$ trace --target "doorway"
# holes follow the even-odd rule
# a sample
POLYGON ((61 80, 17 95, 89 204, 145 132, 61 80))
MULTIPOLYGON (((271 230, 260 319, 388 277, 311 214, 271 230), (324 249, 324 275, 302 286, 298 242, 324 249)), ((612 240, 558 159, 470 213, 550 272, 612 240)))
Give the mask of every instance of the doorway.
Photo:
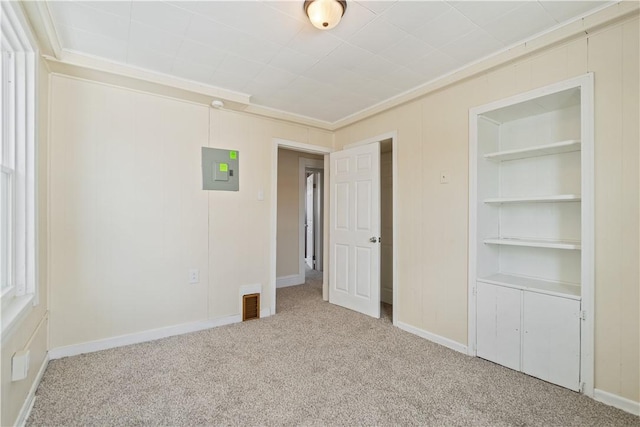
MULTIPOLYGON (((378 283, 378 295, 377 304, 384 302, 395 307, 392 313, 392 321, 394 325, 398 325, 398 305, 397 278, 398 274, 397 263, 397 193, 397 132, 393 131, 388 133, 351 144, 346 145, 343 150, 374 143, 378 143, 382 147, 381 154, 389 158, 385 162, 386 171, 380 170, 386 177, 384 206, 379 206, 375 209, 384 209, 385 225, 385 230, 380 229, 380 238, 384 238, 384 249, 385 254, 383 263, 387 266, 383 271, 379 271, 385 278, 386 284, 378 283)), ((330 162, 329 156, 334 150, 330 148, 274 138, 272 142, 272 193, 275 200, 272 204, 271 215, 270 263, 271 267, 270 280, 270 314, 276 314, 276 290, 277 232, 279 196, 277 187, 278 179, 278 149, 283 148, 304 153, 320 154, 324 156, 323 205, 327 212, 323 221, 322 240, 323 244, 322 253, 322 283, 323 299, 329 302, 329 278, 333 268, 329 260, 329 212, 335 210, 333 206, 328 209, 330 188, 329 182, 330 162)), ((306 265, 302 257, 302 267, 306 265)), ((300 245, 305 245, 303 240, 300 245)), ((304 178, 306 183, 306 174, 304 178)))
POLYGON ((305 195, 304 200, 304 218, 302 226, 304 231, 303 257, 306 265, 305 271, 311 270, 318 271, 322 271, 323 252, 322 229, 323 215, 324 215, 322 202, 324 169, 320 169, 305 167, 304 176, 305 174, 304 191, 305 195))
POLYGON ((307 271, 307 259, 312 267, 308 270, 313 274, 315 280, 321 281, 323 290, 323 299, 328 300, 326 271, 325 240, 326 219, 323 213, 326 205, 324 176, 325 156, 331 152, 331 148, 278 139, 274 139, 272 147, 272 192, 274 199, 271 211, 271 273, 270 286, 271 290, 270 313, 276 314, 276 289, 305 283, 305 278, 307 271), (307 179, 311 176, 317 187, 310 189, 310 201, 314 206, 307 217, 306 203, 307 195, 307 179))

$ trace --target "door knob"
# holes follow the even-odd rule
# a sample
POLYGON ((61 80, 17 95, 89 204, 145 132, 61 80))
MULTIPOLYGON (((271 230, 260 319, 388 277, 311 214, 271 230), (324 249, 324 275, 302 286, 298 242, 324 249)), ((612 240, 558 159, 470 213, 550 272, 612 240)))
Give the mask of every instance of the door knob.
POLYGON ((374 243, 377 242, 377 238, 375 237, 371 237, 370 240, 370 242, 374 243))

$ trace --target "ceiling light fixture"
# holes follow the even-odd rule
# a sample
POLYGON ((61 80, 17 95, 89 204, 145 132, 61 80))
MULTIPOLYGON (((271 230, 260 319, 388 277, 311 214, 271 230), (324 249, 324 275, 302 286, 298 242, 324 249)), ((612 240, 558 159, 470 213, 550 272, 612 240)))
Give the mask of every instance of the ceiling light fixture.
POLYGON ((304 10, 312 24, 317 28, 323 30, 333 29, 340 21, 346 10, 347 5, 345 0, 306 0, 304 3, 304 10))

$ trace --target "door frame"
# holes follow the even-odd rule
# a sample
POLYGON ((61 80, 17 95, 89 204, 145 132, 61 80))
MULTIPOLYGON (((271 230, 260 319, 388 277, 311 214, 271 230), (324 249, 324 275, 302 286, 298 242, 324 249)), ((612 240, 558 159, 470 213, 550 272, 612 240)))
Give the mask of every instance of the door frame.
MULTIPOLYGON (((305 225, 306 179, 306 172, 308 169, 315 170, 322 170, 324 179, 324 160, 319 160, 301 157, 299 160, 299 259, 299 275, 304 278, 305 274, 305 262, 304 258, 305 248, 305 225)), ((314 229, 314 239, 317 237, 314 229)), ((322 186, 323 194, 324 197, 324 186, 322 186)), ((324 213, 321 218, 324 222, 324 213)), ((321 257, 321 258, 324 263, 324 257, 321 257)), ((319 225, 314 224, 314 228, 319 225)), ((317 246, 315 242, 313 246, 317 246)))
MULTIPOLYGON (((392 313, 392 325, 397 326, 399 312, 398 308, 398 270, 397 266, 398 262, 398 198, 397 190, 398 186, 398 158, 397 154, 398 152, 397 129, 386 133, 371 137, 343 146, 342 149, 347 149, 391 139, 392 149, 392 206, 393 218, 392 222, 393 232, 392 266, 393 270, 392 278, 393 282, 392 295, 393 308, 392 313)), ((325 183, 328 175, 325 171, 325 183)))
MULTIPOLYGON (((324 155, 324 168, 323 205, 326 212, 329 205, 327 191, 328 185, 327 181, 328 177, 327 173, 329 166, 328 154, 336 150, 329 147, 310 144, 278 138, 273 138, 271 152, 271 189, 272 199, 270 209, 270 238, 269 243, 270 249, 269 266, 270 311, 271 315, 276 314, 277 246, 277 198, 278 176, 278 149, 283 148, 306 153, 324 155)), ((328 258, 326 251, 329 246, 327 233, 328 227, 328 216, 324 214, 323 241, 323 280, 323 299, 328 301, 328 275, 329 267, 327 262, 328 258)), ((302 272, 304 275, 304 261, 302 261, 302 272)))
MULTIPOLYGON (((328 154, 336 150, 332 148, 273 137, 272 142, 271 179, 271 192, 272 196, 270 226, 270 271, 269 275, 270 301, 270 315, 276 314, 276 272, 277 250, 277 186, 278 164, 278 148, 284 148, 307 153, 324 155, 323 209, 326 213, 330 209, 328 192, 329 186, 329 159, 328 154)), ((358 146, 391 139, 392 149, 392 172, 393 182, 392 186, 393 236, 393 306, 392 325, 397 326, 399 314, 398 299, 398 223, 398 131, 394 130, 345 145, 342 149, 351 148, 358 146)), ((329 215, 325 214, 323 220, 323 300, 328 301, 329 297, 329 288, 328 284, 329 272, 329 257, 327 253, 329 246, 328 236, 329 224, 329 215)))

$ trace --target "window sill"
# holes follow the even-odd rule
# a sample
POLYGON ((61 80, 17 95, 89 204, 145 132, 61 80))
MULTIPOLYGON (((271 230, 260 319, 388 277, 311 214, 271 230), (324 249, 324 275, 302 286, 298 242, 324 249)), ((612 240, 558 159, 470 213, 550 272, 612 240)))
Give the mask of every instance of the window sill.
POLYGON ((1 319, 1 341, 3 342, 14 333, 17 327, 26 317, 31 311, 33 307, 34 294, 24 295, 25 296, 16 297, 2 310, 1 319))

